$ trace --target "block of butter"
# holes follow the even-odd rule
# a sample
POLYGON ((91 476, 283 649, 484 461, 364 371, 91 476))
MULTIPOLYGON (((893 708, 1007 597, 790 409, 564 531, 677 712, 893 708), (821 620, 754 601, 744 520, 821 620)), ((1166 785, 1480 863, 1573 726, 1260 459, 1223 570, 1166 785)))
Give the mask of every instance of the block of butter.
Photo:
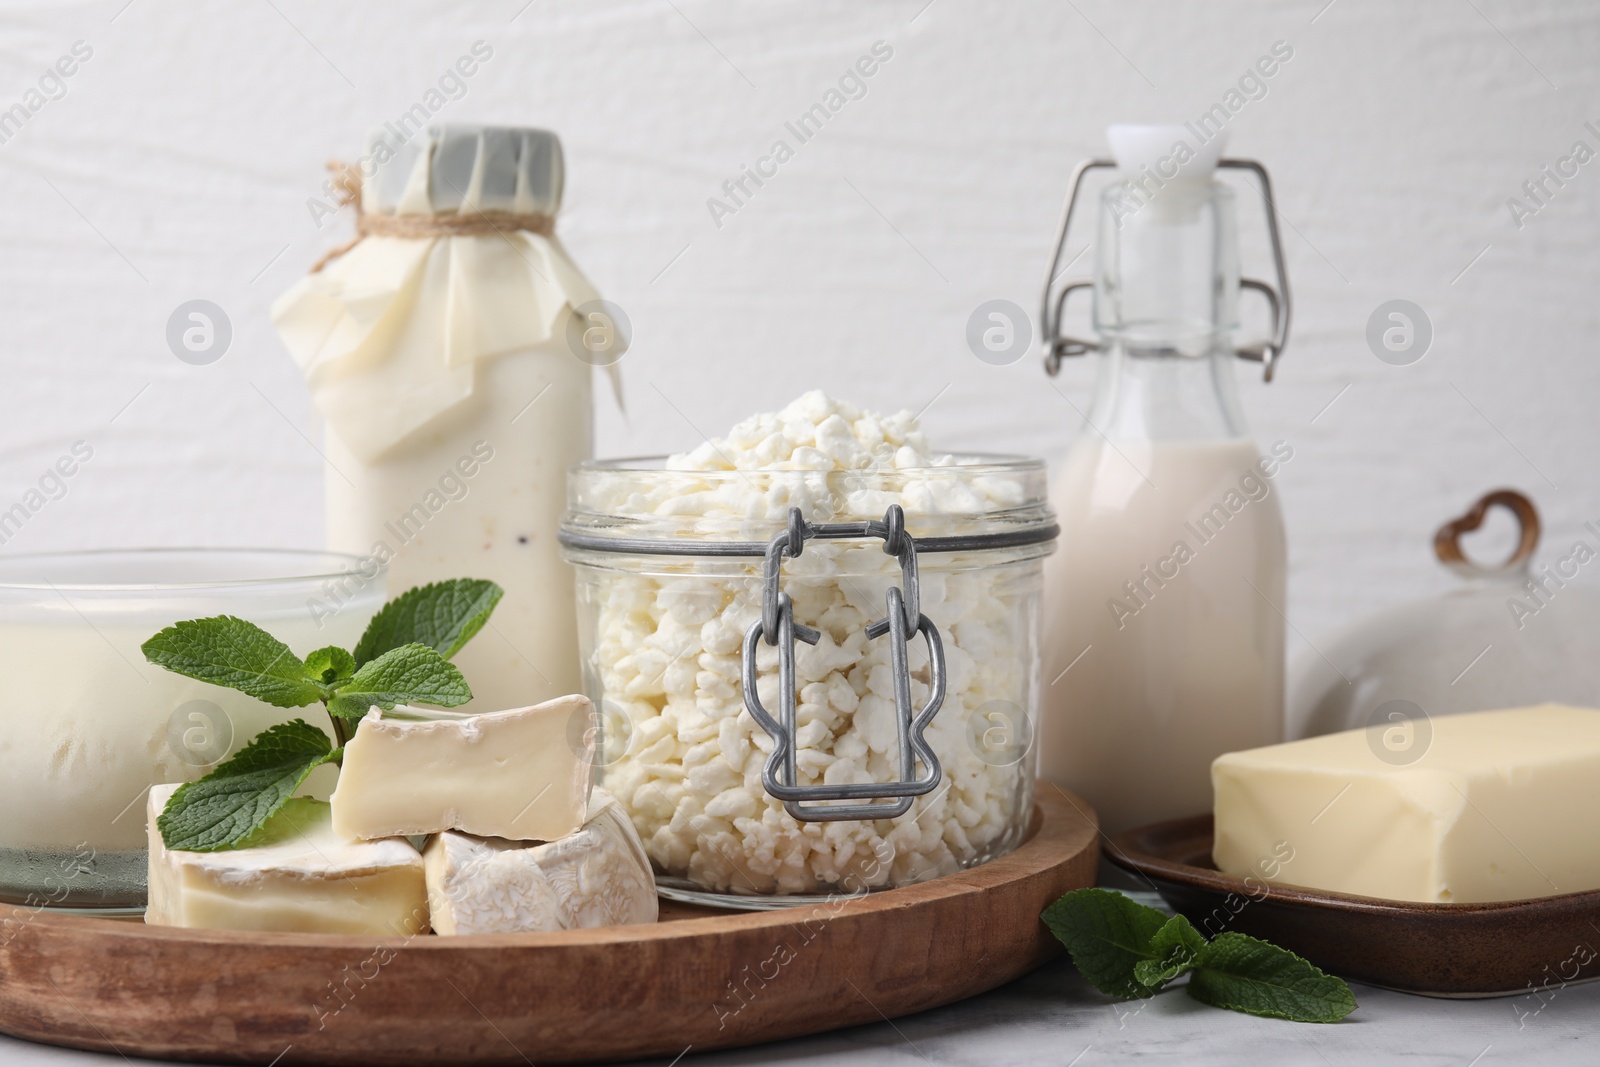
POLYGON ((658 901, 651 865, 629 817, 609 794, 597 788, 592 795, 588 818, 581 830, 557 841, 539 844, 445 832, 432 837, 424 852, 429 901, 435 932, 444 935, 560 930, 651 923, 658 919, 658 901))
POLYGON ((1600 711, 1549 704, 1525 708, 1383 722, 1373 727, 1223 755, 1212 763, 1215 833, 1213 858, 1220 871, 1241 876, 1258 872, 1264 856, 1279 859, 1278 881, 1313 888, 1401 901, 1457 903, 1515 900, 1600 888, 1600 711))
POLYGON ((380 936, 425 933, 429 928, 423 861, 417 850, 404 839, 352 841, 333 832, 329 804, 308 798, 293 798, 252 837, 250 847, 212 852, 167 850, 157 827, 157 819, 178 785, 160 785, 150 791, 147 812, 149 854, 147 923, 189 928, 358 934, 380 936))
MULTIPOLYGON (((578 830, 585 821, 594 759, 593 706, 586 697, 574 695, 519 709, 418 720, 393 717, 373 707, 345 747, 337 785, 331 797, 334 830, 347 837, 365 839, 428 834, 451 830, 479 836, 524 840, 554 840, 578 830)), ((400 708, 401 715, 431 713, 400 708)))

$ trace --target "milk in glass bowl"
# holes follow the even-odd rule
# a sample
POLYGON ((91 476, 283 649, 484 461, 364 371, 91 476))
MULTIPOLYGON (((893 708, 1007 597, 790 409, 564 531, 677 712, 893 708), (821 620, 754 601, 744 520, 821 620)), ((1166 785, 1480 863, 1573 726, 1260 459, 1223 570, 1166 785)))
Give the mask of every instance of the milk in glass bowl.
POLYGON ((144 906, 146 871, 145 795, 152 785, 196 779, 269 727, 304 715, 304 709, 276 708, 241 693, 180 676, 145 661, 140 646, 161 629, 181 620, 227 614, 261 625, 299 656, 328 645, 351 648, 385 599, 385 573, 371 560, 318 551, 235 549, 151 549, 18 555, 0 559, 0 672, 6 698, 0 733, 0 900, 25 906, 136 909, 144 906))

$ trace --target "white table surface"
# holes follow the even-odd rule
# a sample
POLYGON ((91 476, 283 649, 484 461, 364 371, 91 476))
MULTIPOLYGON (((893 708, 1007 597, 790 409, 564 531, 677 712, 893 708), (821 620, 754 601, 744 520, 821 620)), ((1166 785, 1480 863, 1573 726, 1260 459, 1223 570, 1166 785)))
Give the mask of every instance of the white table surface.
MULTIPOLYGON (((1064 959, 997 991, 962 1003, 897 1020, 748 1049, 701 1054, 689 1049, 679 1067, 787 1064, 887 1067, 924 1064, 1005 1067, 1038 1064, 1071 1067, 1130 1062, 1208 1065, 1260 1064, 1353 1067, 1389 1062, 1444 1067, 1496 1067, 1503 1064, 1593 1064, 1600 1060, 1594 1041, 1600 1033, 1600 983, 1558 989, 1541 1000, 1527 997, 1464 1001, 1425 998, 1354 985, 1359 1007, 1347 1020, 1335 1025, 1298 1024, 1250 1017, 1204 1006, 1175 988, 1143 1003, 1117 1002, 1096 993, 1064 959)), ((7 1067, 106 1067, 124 1062, 118 1057, 64 1050, 0 1038, 0 1065, 7 1067)), ((537 1049, 527 1049, 531 1062, 540 1063, 537 1049)))

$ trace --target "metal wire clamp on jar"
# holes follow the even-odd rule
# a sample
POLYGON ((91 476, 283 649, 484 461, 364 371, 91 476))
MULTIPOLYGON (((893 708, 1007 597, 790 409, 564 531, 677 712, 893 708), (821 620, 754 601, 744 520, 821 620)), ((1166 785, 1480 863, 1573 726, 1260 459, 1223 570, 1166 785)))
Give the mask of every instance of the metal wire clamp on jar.
MULTIPOLYGON (((1021 505, 977 514, 907 515, 897 503, 875 518, 856 518, 825 502, 788 510, 786 521, 737 519, 685 521, 675 516, 602 514, 586 485, 607 479, 752 478, 762 486, 820 485, 812 471, 685 472, 586 465, 575 468, 561 542, 578 573, 580 629, 586 685, 602 713, 607 747, 624 735, 628 752, 602 746, 602 775, 636 821, 668 895, 726 906, 769 907, 816 900, 819 893, 886 888, 952 872, 1007 852, 1025 837, 1032 810, 1032 722, 1037 701, 1039 566, 1057 531, 1043 500, 1044 464, 1010 457, 968 457, 930 477, 954 479, 1013 478, 1021 505), (633 659, 656 634, 639 635, 639 627, 669 628, 665 613, 692 595, 703 598, 691 625, 738 632, 723 654, 708 649, 677 670, 695 681, 663 682, 653 697, 629 696, 642 682, 617 676, 608 665, 633 659), (728 870, 716 874, 700 862, 718 846, 694 803, 711 811, 725 796, 685 798, 680 783, 709 764, 737 789, 757 794, 742 816, 726 818, 728 870), (719 725, 724 743, 736 718, 761 760, 697 756, 647 777, 662 761, 663 719, 677 715, 698 719, 691 738, 702 746, 719 725), (816 665, 797 673, 796 639, 832 662, 828 685, 848 677, 860 692, 861 714, 840 712, 834 733, 818 733, 815 690, 822 686, 816 665), (816 767, 875 727, 885 747, 861 759, 878 764, 870 780, 824 778, 816 767), (842 878, 823 853, 857 832, 879 849, 880 877, 842 878), (759 867, 768 833, 805 853, 776 876, 759 867), (898 827, 961 843, 933 857, 905 844, 898 827), (1004 762, 977 749, 987 730, 1009 738, 1004 762), (732 694, 708 668, 739 653, 732 694), (968 827, 956 827, 955 804, 964 798, 968 827), (887 583, 879 594, 861 591, 876 581, 887 583), (973 808, 994 819, 979 828, 973 808), (990 706, 1010 702, 1014 710, 996 714, 990 706), (619 632, 627 634, 625 647, 610 647, 619 632), (1001 620, 986 630, 980 613, 1001 620)), ((899 484, 906 472, 838 472, 841 481, 899 484)), ((672 673, 683 652, 659 672, 672 673)))
POLYGON ((763 617, 749 626, 743 648, 743 695, 746 708, 776 743, 762 774, 766 792, 783 801, 785 809, 794 818, 811 822, 898 817, 909 811, 913 798, 936 789, 944 772, 923 734, 945 701, 946 669, 939 629, 921 611, 916 545, 905 532, 903 508, 892 504, 881 522, 809 524, 798 507, 790 510, 788 530, 774 537, 766 550, 763 617), (890 634, 900 762, 899 779, 896 783, 825 786, 798 785, 796 742, 795 637, 813 645, 819 641, 821 632, 794 621, 792 599, 779 589, 783 556, 799 557, 808 538, 882 537, 886 554, 897 557, 902 571, 902 587, 890 587, 886 594, 886 615, 866 628, 869 639, 890 634), (757 643, 762 640, 779 648, 780 719, 775 720, 762 705, 758 693, 757 643), (907 647, 909 633, 918 633, 926 640, 930 659, 930 696, 914 717, 911 707, 911 680, 907 647), (802 802, 892 800, 891 804, 837 805, 802 802), (925 776, 916 777, 915 765, 919 760, 927 770, 925 776))

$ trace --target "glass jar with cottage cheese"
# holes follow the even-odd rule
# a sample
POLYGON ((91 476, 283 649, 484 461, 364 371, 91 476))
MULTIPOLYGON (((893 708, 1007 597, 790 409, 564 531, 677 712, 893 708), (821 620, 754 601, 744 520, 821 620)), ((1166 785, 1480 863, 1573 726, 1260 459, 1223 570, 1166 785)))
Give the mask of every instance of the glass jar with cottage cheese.
POLYGON ((574 724, 575 737, 598 724, 601 779, 634 820, 668 895, 735 906, 759 907, 909 884, 974 866, 1015 848, 1028 834, 1033 808, 1034 730, 1040 675, 1041 560, 1053 548, 1056 526, 1047 504, 1044 463, 1023 457, 933 454, 910 414, 879 416, 810 392, 779 413, 756 416, 687 455, 580 465, 572 473, 561 541, 576 568, 580 650, 587 688, 601 721, 574 724))

